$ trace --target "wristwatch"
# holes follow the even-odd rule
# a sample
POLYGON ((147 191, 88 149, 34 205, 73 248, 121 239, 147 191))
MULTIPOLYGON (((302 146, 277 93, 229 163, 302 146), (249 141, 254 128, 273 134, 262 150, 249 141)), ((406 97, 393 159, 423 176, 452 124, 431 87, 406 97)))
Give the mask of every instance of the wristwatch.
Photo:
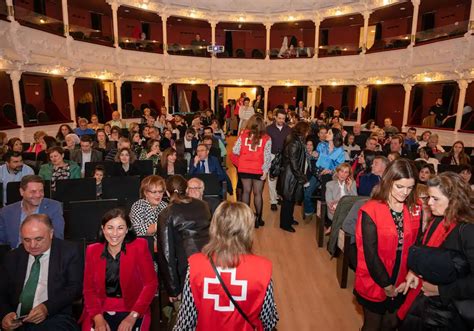
POLYGON ((131 314, 130 315, 134 318, 138 318, 139 316, 140 315, 136 312, 131 312, 131 314))

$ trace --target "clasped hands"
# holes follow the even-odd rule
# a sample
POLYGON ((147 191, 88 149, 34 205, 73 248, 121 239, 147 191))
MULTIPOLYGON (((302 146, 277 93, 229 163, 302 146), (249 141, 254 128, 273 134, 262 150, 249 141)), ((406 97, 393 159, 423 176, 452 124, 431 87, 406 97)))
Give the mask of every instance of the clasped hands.
MULTIPOLYGON (((417 275, 413 272, 409 271, 405 279, 405 282, 401 283, 398 287, 391 285, 384 288, 386 295, 390 297, 396 297, 400 293, 406 294, 410 288, 414 289, 418 287, 420 280, 422 277, 417 275)), ((438 286, 430 283, 425 280, 423 280, 422 286, 421 290, 423 291, 424 295, 428 297, 433 296, 439 296, 439 290, 438 286)))
POLYGON ((6 315, 5 316, 2 321, 2 329, 7 330, 12 330, 16 329, 20 327, 25 323, 39 324, 43 322, 46 318, 48 314, 47 308, 44 304, 40 304, 33 308, 30 312, 23 320, 19 320, 17 315, 15 312, 11 312, 6 315))

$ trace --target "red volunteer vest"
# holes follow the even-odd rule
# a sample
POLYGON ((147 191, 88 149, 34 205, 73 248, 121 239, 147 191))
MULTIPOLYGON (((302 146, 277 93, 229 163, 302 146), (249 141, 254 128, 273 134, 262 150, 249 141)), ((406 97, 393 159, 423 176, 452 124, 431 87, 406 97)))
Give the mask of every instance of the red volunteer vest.
MULTIPOLYGON (((377 229, 378 245, 378 254, 387 271, 390 276, 392 275, 396 257, 396 251, 398 243, 398 237, 391 213, 387 204, 376 200, 370 200, 361 207, 356 226, 357 264, 355 283, 354 287, 359 295, 368 300, 375 302, 383 302, 386 298, 384 289, 374 282, 370 275, 366 264, 363 246, 362 229, 361 223, 362 217, 362 211, 366 212, 371 218, 375 224, 377 229)), ((412 214, 405 205, 403 210, 404 230, 404 239, 400 267, 395 286, 400 285, 405 279, 407 272, 407 260, 409 248, 415 243, 420 226, 421 220, 421 208, 418 204, 412 214)))
MULTIPOLYGON (((253 331, 251 327, 240 314, 228 298, 221 286, 207 257, 200 252, 189 257, 190 279, 190 285, 196 308, 198 312, 198 318, 196 331, 215 331, 230 330, 253 331)), ((262 257, 251 255, 243 255, 237 268, 221 270, 217 267, 224 282, 235 300, 252 323, 259 330, 264 330, 259 318, 268 285, 270 281, 272 272, 272 265, 270 261, 262 257)))
POLYGON ((266 144, 270 138, 269 136, 265 134, 255 148, 255 149, 252 148, 248 130, 244 130, 240 136, 241 142, 240 154, 238 157, 238 163, 237 167, 239 172, 243 173, 258 174, 263 174, 262 167, 264 161, 264 149, 266 144))

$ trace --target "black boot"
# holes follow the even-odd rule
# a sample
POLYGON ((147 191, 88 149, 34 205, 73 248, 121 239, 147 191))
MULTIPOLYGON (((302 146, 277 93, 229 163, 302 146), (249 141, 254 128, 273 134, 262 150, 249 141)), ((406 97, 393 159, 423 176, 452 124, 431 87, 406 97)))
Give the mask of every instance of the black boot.
POLYGON ((255 214, 255 220, 256 218, 255 222, 256 226, 254 227, 258 228, 260 226, 264 226, 265 224, 266 223, 262 220, 262 216, 260 215, 255 214))

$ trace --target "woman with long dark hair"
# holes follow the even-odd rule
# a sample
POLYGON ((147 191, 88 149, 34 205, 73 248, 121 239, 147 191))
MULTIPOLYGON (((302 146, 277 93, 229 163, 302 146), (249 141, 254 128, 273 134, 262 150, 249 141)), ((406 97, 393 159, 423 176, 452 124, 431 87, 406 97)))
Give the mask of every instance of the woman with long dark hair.
POLYGON ((470 160, 469 156, 465 153, 464 147, 464 143, 461 141, 456 141, 452 146, 452 147, 447 156, 443 157, 440 162, 441 164, 456 165, 463 165, 470 164, 470 160))
POLYGON ((405 159, 397 159, 385 171, 379 184, 375 187, 371 199, 361 207, 356 225, 357 264, 354 291, 357 301, 362 305, 364 314, 364 323, 361 330, 396 330, 397 322, 396 312, 406 298, 399 292, 403 291, 405 277, 408 271, 407 266, 408 249, 415 243, 421 224, 421 206, 416 199, 415 184, 417 176, 417 170, 413 162, 405 159))
POLYGON ((243 188, 242 197, 242 201, 250 206, 250 196, 253 192, 253 197, 256 215, 256 219, 255 226, 257 227, 265 225, 262 219, 263 205, 263 190, 266 176, 270 168, 271 162, 271 146, 272 142, 270 136, 266 134, 264 120, 261 115, 256 114, 250 117, 245 128, 239 136, 233 148, 231 159, 237 168, 238 175, 241 180, 243 188))

